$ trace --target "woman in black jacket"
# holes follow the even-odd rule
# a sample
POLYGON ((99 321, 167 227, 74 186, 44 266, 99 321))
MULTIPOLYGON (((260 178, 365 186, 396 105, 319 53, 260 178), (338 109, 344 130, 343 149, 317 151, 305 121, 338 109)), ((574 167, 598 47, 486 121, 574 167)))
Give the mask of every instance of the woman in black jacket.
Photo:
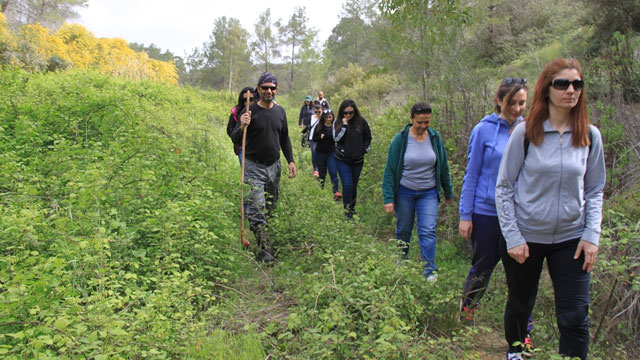
POLYGON ((338 190, 338 180, 335 156, 335 143, 333 137, 332 130, 334 119, 334 113, 330 109, 323 113, 317 125, 316 125, 312 140, 316 142, 316 163, 318 167, 320 184, 323 189, 327 171, 328 170, 332 184, 332 189, 335 201, 339 199, 343 196, 338 190))
MULTIPOLYGON (((255 90, 251 87, 245 87, 239 94, 238 101, 236 105, 230 110, 230 114, 227 126, 227 133, 231 138, 231 133, 238 121, 241 110, 245 108, 247 99, 252 103, 254 102, 255 98, 254 94, 255 90), (246 93, 249 92, 249 94, 246 93)), ((241 144, 234 143, 234 152, 238 157, 241 164, 242 158, 242 153, 241 144)))
POLYGON ((354 101, 350 99, 346 99, 341 103, 338 113, 338 118, 334 121, 333 132, 333 136, 336 143, 336 163, 339 176, 342 183, 343 194, 343 203, 346 210, 346 215, 349 220, 353 217, 355 210, 357 191, 357 185, 363 166, 364 160, 364 156, 369 150, 372 138, 370 129, 368 123, 360 114, 357 106, 354 101))

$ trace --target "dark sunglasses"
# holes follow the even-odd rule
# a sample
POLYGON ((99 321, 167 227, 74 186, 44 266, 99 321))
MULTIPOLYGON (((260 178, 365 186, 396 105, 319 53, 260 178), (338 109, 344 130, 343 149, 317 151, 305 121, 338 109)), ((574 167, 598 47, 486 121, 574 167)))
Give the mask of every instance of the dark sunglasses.
POLYGON ((574 91, 579 91, 583 89, 584 85, 584 81, 580 79, 578 79, 571 81, 567 79, 554 79, 554 80, 550 82, 550 86, 558 90, 567 90, 571 84, 573 86, 574 91))
POLYGON ((343 114, 346 115, 352 115, 356 112, 352 111, 344 111, 343 114))
POLYGON ((268 90, 275 91, 277 88, 277 86, 260 86, 260 88, 264 91, 268 90))
POLYGON ((254 101, 254 97, 250 97, 248 98, 244 98, 245 101, 249 100, 250 101, 254 101))
POLYGON ((418 108, 414 110, 414 114, 430 114, 432 113, 432 109, 430 108, 418 108))
POLYGON ((527 81, 525 78, 515 77, 507 77, 503 79, 502 85, 520 84, 525 85, 526 85, 527 81))

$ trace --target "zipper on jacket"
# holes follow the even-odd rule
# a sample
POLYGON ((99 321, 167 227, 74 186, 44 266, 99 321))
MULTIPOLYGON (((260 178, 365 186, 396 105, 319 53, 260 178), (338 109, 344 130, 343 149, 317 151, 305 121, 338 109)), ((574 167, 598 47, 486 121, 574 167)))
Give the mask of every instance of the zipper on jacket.
POLYGON ((558 185, 557 197, 556 201, 557 201, 556 223, 553 234, 552 239, 552 244, 555 244, 556 240, 556 236, 558 228, 560 209, 561 190, 563 177, 563 164, 564 160, 563 155, 563 134, 560 134, 560 171, 558 185))

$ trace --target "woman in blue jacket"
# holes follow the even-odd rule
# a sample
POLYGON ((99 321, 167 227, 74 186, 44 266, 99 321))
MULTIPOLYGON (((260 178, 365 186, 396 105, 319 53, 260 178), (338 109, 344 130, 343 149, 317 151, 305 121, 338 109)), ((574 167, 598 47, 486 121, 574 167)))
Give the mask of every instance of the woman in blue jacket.
MULTIPOLYGON (((460 318, 465 322, 472 323, 475 310, 484 294, 488 286, 492 273, 500 258, 498 246, 503 239, 496 211, 495 200, 495 186, 501 159, 512 130, 521 120, 526 107, 528 90, 525 79, 508 77, 502 81, 497 91, 495 99, 495 112, 483 118, 472 130, 468 148, 468 160, 463 183, 459 208, 460 217, 459 232, 464 239, 470 240, 472 248, 471 266, 464 287, 460 318)), ((527 347, 532 343, 528 334, 526 339, 527 347)))
POLYGON ((603 191, 606 179, 603 147, 600 131, 589 124, 582 68, 579 62, 573 59, 556 59, 547 64, 538 78, 532 99, 530 112, 525 123, 516 126, 505 148, 496 183, 496 209, 505 241, 501 242, 500 251, 508 285, 508 297, 504 317, 505 336, 509 347, 507 359, 522 359, 522 346, 528 317, 535 303, 541 271, 545 260, 554 289, 555 309, 559 334, 559 353, 564 356, 586 360, 589 340, 589 298, 590 274, 596 259, 601 230, 603 191))
POLYGON ((403 259, 408 257, 410 237, 414 226, 414 219, 416 219, 418 240, 424 265, 423 274, 429 282, 437 280, 436 251, 436 229, 440 190, 444 191, 446 204, 450 203, 453 196, 451 180, 445 148, 438 132, 430 128, 431 114, 431 107, 424 103, 417 103, 411 108, 410 123, 394 137, 389 149, 382 184, 384 211, 389 214, 396 213, 396 235, 403 252, 403 259))

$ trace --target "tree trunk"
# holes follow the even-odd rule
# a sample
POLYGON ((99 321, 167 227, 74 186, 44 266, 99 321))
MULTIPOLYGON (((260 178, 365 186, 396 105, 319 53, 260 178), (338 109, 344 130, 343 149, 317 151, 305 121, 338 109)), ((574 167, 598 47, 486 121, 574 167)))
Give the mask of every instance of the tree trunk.
POLYGON ((232 83, 233 69, 233 55, 231 55, 229 66, 229 76, 228 87, 228 91, 231 92, 232 86, 231 88, 232 83))
POLYGON ((422 62, 421 74, 422 92, 422 100, 426 102, 427 100, 427 78, 428 64, 426 60, 427 56, 427 48, 425 42, 425 26, 421 24, 419 34, 420 32, 420 43, 421 47, 420 52, 421 57, 425 60, 422 62))
POLYGON ((290 89, 293 90, 294 88, 294 66, 295 60, 294 56, 295 52, 295 45, 292 45, 291 65, 290 72, 290 89))
POLYGON ((10 3, 10 1, 9 0, 5 0, 5 1, 0 2, 0 12, 4 13, 8 7, 10 3))
POLYGON ((265 58, 264 56, 265 64, 265 72, 268 72, 268 63, 269 59, 268 52, 268 46, 265 40, 264 46, 264 50, 265 58))
POLYGON ((426 101, 427 97, 427 72, 426 67, 427 66, 423 67, 421 76, 422 90, 422 100, 425 101, 426 101))

